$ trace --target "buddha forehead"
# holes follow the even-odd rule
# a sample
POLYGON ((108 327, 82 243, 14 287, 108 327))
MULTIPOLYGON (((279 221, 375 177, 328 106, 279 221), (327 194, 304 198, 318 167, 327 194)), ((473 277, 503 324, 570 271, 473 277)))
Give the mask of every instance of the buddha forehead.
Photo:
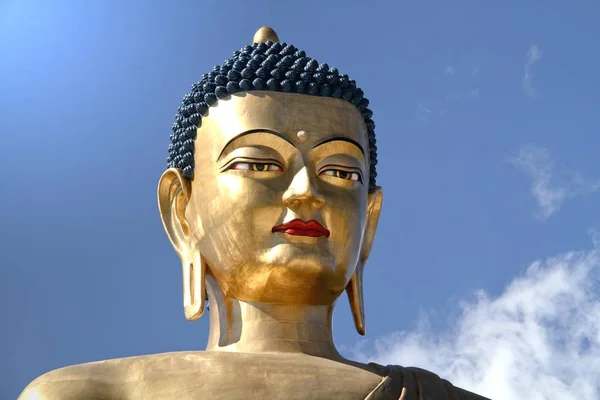
POLYGON ((367 130, 362 117, 355 106, 347 102, 337 99, 289 93, 266 92, 252 92, 233 95, 210 108, 208 115, 203 118, 202 125, 198 130, 196 142, 197 154, 209 150, 216 155, 236 136, 249 131, 272 131, 284 137, 299 148, 308 147, 335 137, 344 138, 356 143, 366 151, 368 144, 367 130))

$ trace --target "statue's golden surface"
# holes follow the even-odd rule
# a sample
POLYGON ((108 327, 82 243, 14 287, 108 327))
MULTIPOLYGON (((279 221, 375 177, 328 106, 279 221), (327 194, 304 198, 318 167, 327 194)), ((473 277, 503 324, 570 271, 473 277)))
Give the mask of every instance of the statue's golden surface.
MULTIPOLYGON (((232 93, 211 104, 195 134, 193 180, 181 168, 169 168, 160 179, 158 191, 159 208, 165 230, 182 263, 184 308, 187 319, 199 319, 205 308, 206 294, 210 305, 210 333, 206 351, 169 353, 87 363, 54 370, 34 380, 21 395, 21 399, 452 399, 484 399, 453 386, 432 373, 420 369, 357 363, 343 358, 333 346, 331 323, 334 304, 346 290, 358 332, 364 334, 362 273, 372 245, 382 205, 382 189, 370 185, 370 142, 364 117, 354 104, 344 99, 264 90, 232 93)), ((273 30, 263 29, 255 35, 255 41, 278 40, 273 30)))

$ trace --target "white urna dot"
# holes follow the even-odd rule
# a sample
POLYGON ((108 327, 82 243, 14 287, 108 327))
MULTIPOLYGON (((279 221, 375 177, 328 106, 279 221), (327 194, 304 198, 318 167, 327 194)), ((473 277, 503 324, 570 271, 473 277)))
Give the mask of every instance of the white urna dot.
POLYGON ((302 130, 297 133, 298 140, 299 139, 301 141, 306 141, 308 138, 308 133, 306 131, 302 130))

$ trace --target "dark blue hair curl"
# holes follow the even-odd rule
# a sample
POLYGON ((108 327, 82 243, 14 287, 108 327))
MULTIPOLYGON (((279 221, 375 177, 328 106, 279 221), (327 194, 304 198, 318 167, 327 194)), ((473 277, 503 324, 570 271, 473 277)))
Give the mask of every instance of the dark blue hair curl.
POLYGON ((370 168, 369 190, 376 189, 376 176, 377 152, 375 132, 375 125, 372 119, 372 111, 368 108, 369 102, 360 88, 345 74, 340 74, 336 68, 330 68, 327 63, 320 64, 314 59, 306 56, 305 52, 285 43, 271 41, 247 46, 233 53, 233 58, 225 61, 223 65, 214 67, 212 71, 203 75, 200 81, 192 85, 191 93, 185 95, 176 115, 170 138, 168 166, 181 169, 186 177, 193 180, 194 166, 194 141, 203 116, 207 114, 209 107, 215 105, 219 100, 236 93, 257 90, 294 93, 342 99, 355 105, 363 117, 368 133, 370 168))

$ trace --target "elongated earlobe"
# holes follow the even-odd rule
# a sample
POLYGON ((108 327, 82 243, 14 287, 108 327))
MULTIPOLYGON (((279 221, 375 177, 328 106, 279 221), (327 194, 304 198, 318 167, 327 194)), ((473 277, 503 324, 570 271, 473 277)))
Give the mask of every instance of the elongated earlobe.
POLYGON ((357 332, 361 335, 364 335, 366 331, 365 322, 363 288, 363 274, 364 266, 360 263, 359 263, 349 283, 346 288, 346 291, 349 299, 351 311, 357 332))
POLYGON ((183 293, 184 311, 186 319, 191 321, 199 319, 203 314, 205 308, 206 294, 206 286, 205 282, 206 264, 198 252, 196 252, 193 262, 185 261, 182 262, 183 288, 183 293))
POLYGON ((363 278, 364 267, 371 251, 378 223, 382 205, 383 194, 381 188, 378 187, 369 194, 365 228, 363 235, 358 263, 349 283, 346 288, 355 325, 357 331, 360 335, 364 335, 366 331, 364 305, 363 278))

